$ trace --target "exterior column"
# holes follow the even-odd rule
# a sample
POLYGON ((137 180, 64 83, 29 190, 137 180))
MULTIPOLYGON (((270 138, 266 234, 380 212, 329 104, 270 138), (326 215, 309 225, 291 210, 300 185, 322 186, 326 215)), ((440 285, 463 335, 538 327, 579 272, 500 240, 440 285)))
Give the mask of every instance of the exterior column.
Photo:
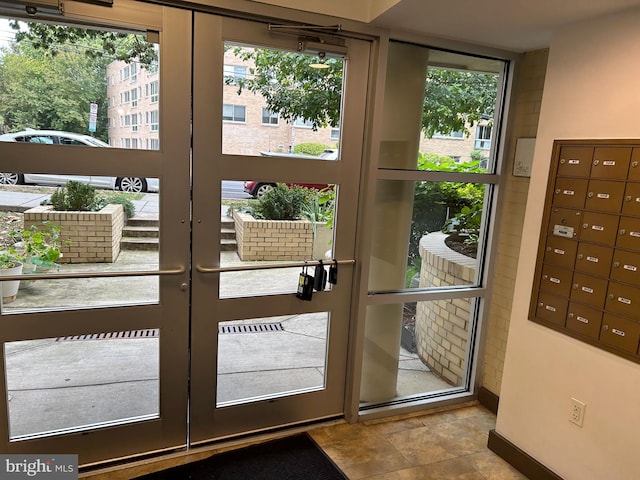
MULTIPOLYGON (((389 46, 389 55, 385 88, 384 121, 380 145, 379 168, 415 169, 417 165, 428 57, 428 49, 392 41, 389 46)), ((413 210, 414 182, 378 181, 374 208, 376 221, 373 230, 369 291, 394 290, 404 288, 409 244, 410 227, 413 210)), ((380 402, 394 398, 396 394, 403 310, 403 304, 371 306, 367 309, 361 390, 361 402, 380 402)))

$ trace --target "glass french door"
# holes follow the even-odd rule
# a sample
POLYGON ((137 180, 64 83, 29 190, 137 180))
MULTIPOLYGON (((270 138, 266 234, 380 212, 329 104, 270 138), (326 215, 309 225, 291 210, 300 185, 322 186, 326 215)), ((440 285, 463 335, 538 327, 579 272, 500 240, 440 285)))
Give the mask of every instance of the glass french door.
POLYGON ((194 25, 193 221, 190 431, 191 443, 341 415, 344 405, 350 308, 355 249, 356 218, 369 47, 367 42, 344 39, 337 45, 323 44, 321 51, 303 36, 290 35, 264 24, 196 13, 194 25), (265 191, 305 189, 307 202, 323 210, 294 221, 269 221, 253 217, 262 202, 251 197, 241 203, 228 199, 229 184, 243 185, 245 195, 261 196, 265 191), (288 99, 312 94, 302 83, 312 81, 335 116, 314 128, 312 118, 287 118, 266 100, 274 93, 288 99), (307 273, 314 276, 317 268, 337 268, 337 283, 319 287, 308 302, 297 297, 296 292, 305 261, 307 273), (237 244, 236 251, 226 251, 219 237, 232 222, 237 244), (297 149, 304 144, 318 144, 322 147, 313 155, 297 149), (329 68, 314 69, 320 61, 329 68), (286 66, 298 68, 295 75, 286 66))
MULTIPOLYGON (((275 31, 264 24, 124 1, 107 12, 113 25, 130 25, 154 45, 156 61, 145 64, 107 58, 103 66, 106 86, 97 119, 109 125, 102 135, 110 148, 65 144, 63 134, 24 135, 15 141, 0 141, 0 170, 17 184, 0 184, 1 195, 29 194, 50 195, 54 180, 66 176, 86 183, 99 178, 104 195, 137 179, 144 191, 130 194, 137 214, 130 220, 104 220, 109 224, 126 223, 131 235, 141 236, 157 230, 156 251, 129 251, 123 246, 92 264, 85 257, 102 252, 91 234, 63 244, 83 248, 82 253, 69 251, 59 269, 22 276, 18 294, 1 302, 0 433, 3 453, 76 453, 81 465, 189 446, 211 440, 341 415, 344 407, 349 325, 355 257, 356 216, 370 44, 345 38, 333 44, 275 31), (257 79, 256 62, 279 55, 295 63, 329 65, 330 69, 313 69, 314 89, 332 100, 323 121, 313 124, 321 115, 285 119, 247 80, 257 79), (250 197, 283 187, 304 188, 305 208, 297 220, 277 222, 255 219, 250 213, 259 201, 250 197), (319 284, 307 301, 296 296, 301 271, 313 275, 318 268, 335 277, 333 283, 319 284), (256 240, 248 237, 258 223, 273 229, 256 240), (315 150, 296 150, 301 144, 314 145, 315 150), (133 222, 140 219, 155 222, 141 227, 133 222)), ((106 14, 96 6, 83 5, 67 8, 68 17, 89 18, 106 14)), ((24 213, 25 230, 44 221, 38 206, 36 213, 24 213)), ((105 231, 100 211, 91 220, 105 231)), ((37 130, 62 128, 41 124, 37 130)))

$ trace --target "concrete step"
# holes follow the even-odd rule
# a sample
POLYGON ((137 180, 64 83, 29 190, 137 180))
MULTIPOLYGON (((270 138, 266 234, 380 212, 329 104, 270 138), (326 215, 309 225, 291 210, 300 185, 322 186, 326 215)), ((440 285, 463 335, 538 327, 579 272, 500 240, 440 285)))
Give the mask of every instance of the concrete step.
POLYGON ((231 228, 222 228, 221 231, 221 239, 228 239, 235 240, 236 236, 235 229, 231 228))
POLYGON ((131 237, 123 237, 120 241, 121 249, 126 250, 151 251, 155 251, 159 250, 159 238, 131 237))
POLYGON ((159 220, 155 218, 150 218, 135 216, 126 221, 127 226, 140 226, 155 227, 159 227, 159 220))
POLYGON ((225 216, 224 215, 221 219, 221 228, 232 229, 234 228, 234 221, 231 217, 225 216))
POLYGON ((132 226, 128 225, 123 228, 123 237, 152 238, 159 238, 159 228, 156 226, 132 226))
POLYGON ((236 251, 237 249, 237 243, 235 239, 231 240, 232 239, 221 239, 221 243, 220 248, 221 251, 236 251))

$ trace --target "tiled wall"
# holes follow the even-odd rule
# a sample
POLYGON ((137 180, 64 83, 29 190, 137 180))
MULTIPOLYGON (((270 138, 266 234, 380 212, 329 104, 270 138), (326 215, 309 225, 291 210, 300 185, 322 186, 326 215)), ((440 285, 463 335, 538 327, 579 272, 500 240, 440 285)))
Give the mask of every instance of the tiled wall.
POLYGON ((529 178, 512 175, 517 138, 532 138, 536 137, 548 55, 548 50, 538 50, 526 53, 520 65, 514 98, 515 104, 510 145, 504 190, 501 194, 502 213, 500 219, 497 254, 495 264, 493 284, 493 294, 490 300, 487 337, 485 349, 482 386, 499 396, 503 368, 518 258, 529 183, 529 178))

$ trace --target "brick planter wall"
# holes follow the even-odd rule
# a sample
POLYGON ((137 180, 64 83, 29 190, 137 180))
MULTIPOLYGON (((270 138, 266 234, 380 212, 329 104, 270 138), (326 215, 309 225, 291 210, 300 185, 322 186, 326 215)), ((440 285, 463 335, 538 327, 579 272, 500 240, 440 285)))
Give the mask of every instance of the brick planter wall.
POLYGON ((63 255, 58 262, 63 263, 110 263, 116 260, 120 252, 120 243, 126 219, 122 205, 111 204, 106 206, 98 212, 76 212, 54 211, 51 206, 40 206, 24 211, 24 224, 26 229, 31 225, 40 225, 44 221, 48 221, 60 228, 60 249, 63 255))
POLYGON ((265 260, 269 261, 288 260, 301 260, 310 259, 312 255, 313 239, 312 224, 307 220, 291 221, 258 220, 249 214, 233 211, 238 254, 241 260, 246 261, 265 260))
MULTIPOLYGON (((415 332, 417 353, 426 365, 436 374, 453 385, 460 387, 463 383, 471 306, 471 302, 466 299, 451 299, 437 301, 417 302, 415 332)), ((435 232, 422 237, 418 248, 422 259, 420 278, 420 287, 473 284, 475 275, 476 259, 464 256, 448 248, 444 242, 448 235, 440 232, 435 232)))

